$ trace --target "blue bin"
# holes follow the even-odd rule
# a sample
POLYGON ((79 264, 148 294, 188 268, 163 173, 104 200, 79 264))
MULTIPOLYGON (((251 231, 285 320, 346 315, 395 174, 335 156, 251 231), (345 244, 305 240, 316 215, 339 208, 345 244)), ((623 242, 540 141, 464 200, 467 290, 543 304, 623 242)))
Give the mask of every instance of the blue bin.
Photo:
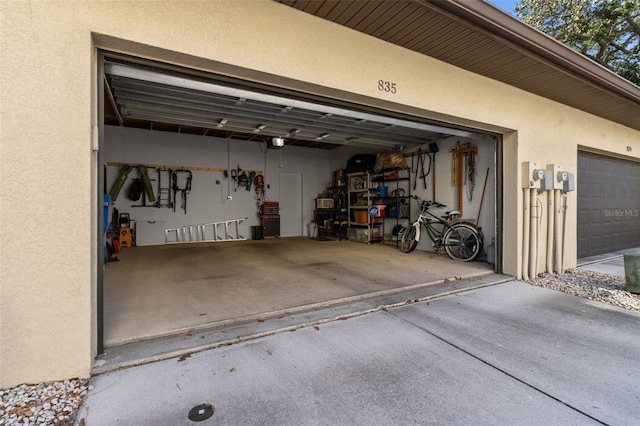
POLYGON ((105 195, 104 196, 104 205, 103 226, 103 233, 106 234, 109 224, 109 209, 111 205, 111 196, 107 194, 105 195))
POLYGON ((377 188, 379 198, 380 197, 387 197, 388 191, 388 187, 386 186, 381 186, 377 188))

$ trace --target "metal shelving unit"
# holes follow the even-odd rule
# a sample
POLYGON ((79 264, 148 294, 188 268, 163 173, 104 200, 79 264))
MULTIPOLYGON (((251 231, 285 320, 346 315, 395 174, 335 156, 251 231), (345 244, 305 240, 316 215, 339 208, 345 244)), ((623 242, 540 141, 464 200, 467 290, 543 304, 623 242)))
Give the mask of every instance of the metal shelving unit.
MULTIPOLYGON (((399 169, 386 170, 382 171, 378 176, 374 177, 374 183, 383 184, 388 187, 388 193, 386 197, 378 197, 384 199, 384 204, 387 206, 384 221, 385 223, 384 228, 392 232, 393 227, 397 227, 401 226, 406 228, 411 222, 410 213, 411 181, 409 168, 397 168, 399 169), (393 222, 393 226, 389 225, 393 222)), ((396 235, 392 241, 399 247, 399 239, 396 235)))
POLYGON ((373 205, 373 201, 377 196, 377 186, 375 186, 374 177, 380 175, 366 172, 361 173, 352 173, 347 175, 348 200, 348 226, 347 235, 349 240, 366 243, 382 242, 384 237, 384 218, 380 217, 370 217, 369 210, 373 205))

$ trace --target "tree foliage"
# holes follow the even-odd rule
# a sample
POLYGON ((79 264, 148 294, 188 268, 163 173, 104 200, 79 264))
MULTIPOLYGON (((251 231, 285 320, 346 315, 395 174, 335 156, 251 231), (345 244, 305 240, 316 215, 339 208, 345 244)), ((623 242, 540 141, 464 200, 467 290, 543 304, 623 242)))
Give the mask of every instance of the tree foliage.
POLYGON ((514 10, 522 21, 537 28, 606 67, 639 86, 640 85, 640 0, 522 0, 514 10))

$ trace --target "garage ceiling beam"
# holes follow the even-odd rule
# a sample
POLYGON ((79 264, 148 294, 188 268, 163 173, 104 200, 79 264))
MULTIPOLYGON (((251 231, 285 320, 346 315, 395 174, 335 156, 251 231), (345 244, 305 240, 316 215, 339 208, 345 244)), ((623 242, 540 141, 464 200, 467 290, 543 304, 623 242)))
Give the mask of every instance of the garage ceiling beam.
MULTIPOLYGON (((333 137, 327 139, 337 143, 360 137, 362 142, 371 140, 370 136, 374 134, 377 139, 383 139, 386 145, 401 143, 412 144, 411 141, 418 141, 422 143, 434 134, 408 129, 401 130, 394 126, 381 125, 377 123, 367 123, 353 122, 343 125, 333 122, 328 122, 324 124, 314 124, 321 120, 307 119, 292 120, 279 119, 269 119, 270 124, 259 129, 250 115, 230 114, 228 119, 224 126, 239 131, 249 133, 254 132, 281 137, 291 137, 291 130, 292 124, 305 129, 296 132, 296 138, 303 138, 312 139, 333 137)), ((218 110, 198 108, 193 111, 186 109, 175 110, 161 102, 156 103, 131 101, 124 98, 120 100, 125 106, 129 115, 136 118, 159 121, 176 120, 188 120, 191 125, 198 125, 209 128, 220 128, 220 123, 216 116, 227 112, 218 110)))
POLYGON ((260 132, 285 138, 292 127, 301 129, 295 139, 314 140, 326 134, 331 134, 322 139, 334 144, 388 148, 398 145, 417 146, 435 138, 451 135, 463 138, 473 138, 479 135, 474 132, 426 123, 400 119, 340 108, 229 87, 208 82, 170 75, 117 63, 107 62, 105 72, 118 86, 114 88, 116 101, 123 105, 131 118, 196 125, 211 128, 219 127, 222 117, 230 122, 223 124, 243 133, 250 133, 258 124, 269 124, 260 132), (261 116, 265 121, 255 122, 261 116), (212 120, 211 114, 219 115, 212 120), (234 118, 240 122, 233 123, 234 118))
POLYGON ((105 88, 105 91, 107 95, 107 99, 108 99, 115 114, 118 122, 121 127, 123 126, 123 120, 122 116, 119 111, 117 105, 113 96, 113 94, 106 76, 103 76, 105 88))

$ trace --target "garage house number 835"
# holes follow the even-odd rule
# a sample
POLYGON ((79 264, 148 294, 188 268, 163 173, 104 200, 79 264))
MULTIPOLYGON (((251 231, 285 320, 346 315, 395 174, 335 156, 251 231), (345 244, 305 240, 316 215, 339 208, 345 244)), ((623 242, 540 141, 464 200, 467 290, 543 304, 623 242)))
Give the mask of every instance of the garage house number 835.
POLYGON ((378 80, 378 90, 386 92, 393 94, 396 94, 396 83, 393 83, 388 81, 382 80, 378 80))

